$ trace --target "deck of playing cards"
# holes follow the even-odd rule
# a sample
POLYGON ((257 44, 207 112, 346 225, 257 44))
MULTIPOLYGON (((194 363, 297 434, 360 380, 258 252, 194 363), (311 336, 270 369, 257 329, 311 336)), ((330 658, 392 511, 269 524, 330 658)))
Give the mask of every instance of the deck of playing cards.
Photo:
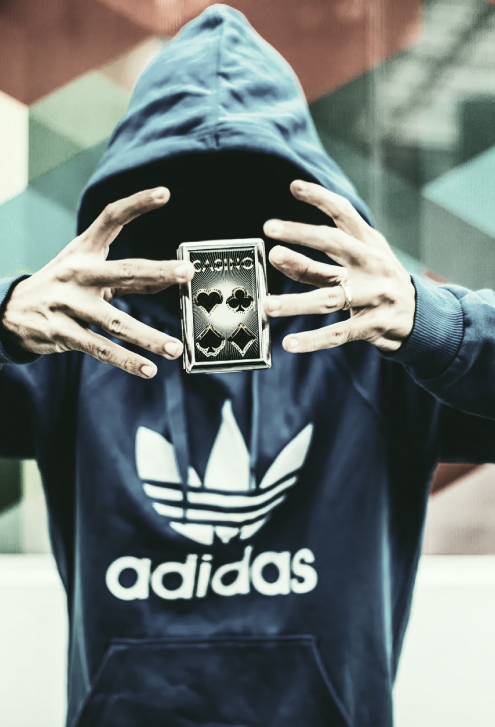
POLYGON ((263 240, 259 239, 226 240, 182 243, 178 250, 178 259, 191 262, 195 268, 195 275, 189 283, 180 286, 184 348, 184 368, 189 373, 231 372, 249 369, 262 369, 271 367, 270 336, 268 322, 263 306, 267 291, 265 254, 263 240))

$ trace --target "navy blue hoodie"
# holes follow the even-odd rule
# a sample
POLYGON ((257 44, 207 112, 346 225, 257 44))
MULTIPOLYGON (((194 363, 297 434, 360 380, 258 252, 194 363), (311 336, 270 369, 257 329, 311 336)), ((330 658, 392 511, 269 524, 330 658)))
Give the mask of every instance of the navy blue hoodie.
MULTIPOLYGON (((364 341, 307 355, 285 353, 280 344, 285 333, 326 325, 348 314, 278 320, 273 325, 273 368, 267 371, 186 376, 180 363, 154 358, 159 373, 152 381, 142 380, 78 353, 44 356, 24 366, 22 355, 0 341, 0 387, 0 456, 37 458, 45 488, 54 554, 67 594, 70 623, 68 727, 248 727, 386 727, 392 724, 392 692, 419 556, 431 473, 438 461, 495 462, 495 378, 492 374, 495 342, 495 295, 454 287, 434 288, 416 279, 417 308, 413 332, 400 351, 387 359, 364 341)), ((178 243, 188 240, 262 236, 262 222, 272 216, 330 225, 320 213, 291 198, 288 185, 295 177, 312 180, 347 197, 367 220, 370 216, 349 182, 325 153, 317 137, 299 84, 284 60, 256 34, 240 13, 217 4, 183 29, 145 72, 80 205, 79 228, 84 230, 109 201, 163 183, 171 189, 171 203, 129 224, 112 246, 111 255, 174 259, 178 243)), ((151 326, 179 334, 177 288, 156 296, 130 296, 114 303, 151 326)), ((270 271, 271 292, 304 290, 270 271)), ((6 298, 15 281, 2 281, 0 301, 6 298)))

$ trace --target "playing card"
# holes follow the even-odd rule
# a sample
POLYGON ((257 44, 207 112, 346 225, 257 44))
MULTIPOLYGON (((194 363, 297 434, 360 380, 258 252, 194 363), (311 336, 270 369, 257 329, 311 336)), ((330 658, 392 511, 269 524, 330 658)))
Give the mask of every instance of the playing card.
POLYGON ((267 294, 265 253, 263 239, 240 239, 182 243, 178 250, 178 259, 192 262, 195 268, 195 274, 191 282, 180 286, 184 348, 184 368, 188 373, 211 372, 222 372, 269 368, 271 364, 270 339, 268 320, 262 305, 267 294))

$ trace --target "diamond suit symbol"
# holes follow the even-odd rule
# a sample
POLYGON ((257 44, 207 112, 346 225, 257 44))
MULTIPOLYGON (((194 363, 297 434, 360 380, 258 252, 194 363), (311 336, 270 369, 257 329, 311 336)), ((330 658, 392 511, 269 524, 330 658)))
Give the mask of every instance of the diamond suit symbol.
POLYGON ((167 518, 169 527, 196 542, 211 545, 216 537, 225 543, 237 537, 242 541, 252 537, 267 521, 275 508, 284 502, 290 489, 296 484, 300 470, 306 458, 312 436, 313 424, 308 424, 283 448, 267 471, 260 484, 250 481, 250 455, 235 419, 230 401, 226 401, 222 411, 222 422, 209 457, 203 483, 193 468, 189 468, 187 486, 184 491, 172 444, 160 434, 144 427, 139 427, 136 437, 136 461, 138 474, 143 483, 144 492, 151 499, 155 512, 167 518))
POLYGON ((243 324, 239 324, 236 330, 228 339, 243 356, 244 356, 247 350, 250 346, 256 339, 255 335, 243 324))

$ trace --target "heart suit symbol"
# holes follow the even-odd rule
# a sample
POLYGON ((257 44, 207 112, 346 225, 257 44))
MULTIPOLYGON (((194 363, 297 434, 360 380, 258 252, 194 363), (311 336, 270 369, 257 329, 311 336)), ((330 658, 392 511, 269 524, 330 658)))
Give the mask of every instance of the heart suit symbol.
POLYGON ((198 307, 201 307, 209 316, 223 301, 223 297, 220 291, 216 289, 206 290, 203 289, 198 291, 194 297, 194 301, 198 307))

